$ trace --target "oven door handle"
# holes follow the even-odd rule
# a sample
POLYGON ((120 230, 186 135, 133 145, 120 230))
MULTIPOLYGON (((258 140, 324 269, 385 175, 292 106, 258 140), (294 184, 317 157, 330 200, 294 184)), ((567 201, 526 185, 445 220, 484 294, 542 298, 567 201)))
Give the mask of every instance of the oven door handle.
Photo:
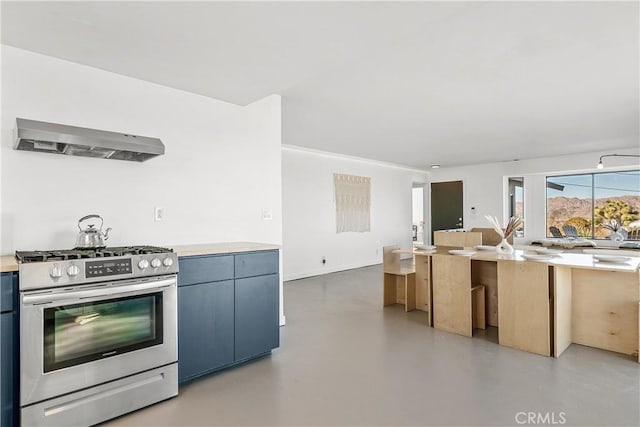
POLYGON ((45 294, 23 295, 22 300, 23 305, 33 305, 50 303, 62 301, 67 301, 71 302, 94 298, 109 297, 115 297, 141 291, 158 290, 176 285, 176 279, 172 278, 157 281, 110 287, 106 287, 95 289, 73 291, 45 294))

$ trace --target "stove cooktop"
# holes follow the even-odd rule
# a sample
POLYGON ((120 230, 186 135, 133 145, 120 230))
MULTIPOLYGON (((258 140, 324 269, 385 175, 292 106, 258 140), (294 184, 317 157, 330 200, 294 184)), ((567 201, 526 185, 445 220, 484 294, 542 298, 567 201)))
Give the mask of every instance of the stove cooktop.
POLYGON ((16 257, 19 263, 29 263, 53 261, 110 257, 134 255, 172 253, 174 251, 169 248, 150 246, 125 246, 123 247, 111 247, 88 249, 46 250, 48 251, 16 251, 16 257))

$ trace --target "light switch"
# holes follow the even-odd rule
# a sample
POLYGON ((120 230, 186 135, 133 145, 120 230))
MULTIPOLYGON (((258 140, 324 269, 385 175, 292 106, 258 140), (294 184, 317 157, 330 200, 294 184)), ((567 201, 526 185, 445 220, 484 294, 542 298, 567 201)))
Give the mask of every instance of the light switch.
POLYGON ((269 220, 269 221, 273 219, 273 215, 272 210, 264 209, 262 211, 262 220, 266 220, 265 221, 269 220))

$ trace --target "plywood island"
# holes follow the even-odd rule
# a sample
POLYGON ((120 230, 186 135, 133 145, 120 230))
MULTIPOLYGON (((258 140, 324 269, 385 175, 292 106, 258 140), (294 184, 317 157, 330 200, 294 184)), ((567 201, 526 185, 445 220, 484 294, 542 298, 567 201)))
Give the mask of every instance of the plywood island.
MULTIPOLYGON (((471 337, 475 328, 484 328, 484 324, 497 327, 499 344, 541 355, 558 357, 573 343, 603 349, 628 355, 639 362, 640 257, 633 257, 623 263, 600 262, 590 254, 559 254, 548 260, 533 261, 523 258, 524 251, 517 251, 512 255, 500 255, 491 251, 480 251, 470 256, 450 255, 449 250, 458 248, 438 246, 434 251, 413 251, 415 258, 414 277, 405 282, 409 287, 397 295, 411 295, 413 300, 407 310, 418 309, 429 313, 428 323, 438 329, 471 337)), ((387 279, 385 283, 385 295, 389 295, 395 283, 387 279)), ((383 305, 402 301, 386 297, 383 305)))

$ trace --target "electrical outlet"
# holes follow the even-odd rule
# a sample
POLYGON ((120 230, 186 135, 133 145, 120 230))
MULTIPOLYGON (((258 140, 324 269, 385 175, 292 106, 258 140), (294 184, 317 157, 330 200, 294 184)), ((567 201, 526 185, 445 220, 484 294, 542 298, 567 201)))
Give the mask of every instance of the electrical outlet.
POLYGON ((165 215, 165 211, 163 207, 158 207, 157 205, 154 209, 154 220, 157 221, 161 221, 163 220, 165 215))

